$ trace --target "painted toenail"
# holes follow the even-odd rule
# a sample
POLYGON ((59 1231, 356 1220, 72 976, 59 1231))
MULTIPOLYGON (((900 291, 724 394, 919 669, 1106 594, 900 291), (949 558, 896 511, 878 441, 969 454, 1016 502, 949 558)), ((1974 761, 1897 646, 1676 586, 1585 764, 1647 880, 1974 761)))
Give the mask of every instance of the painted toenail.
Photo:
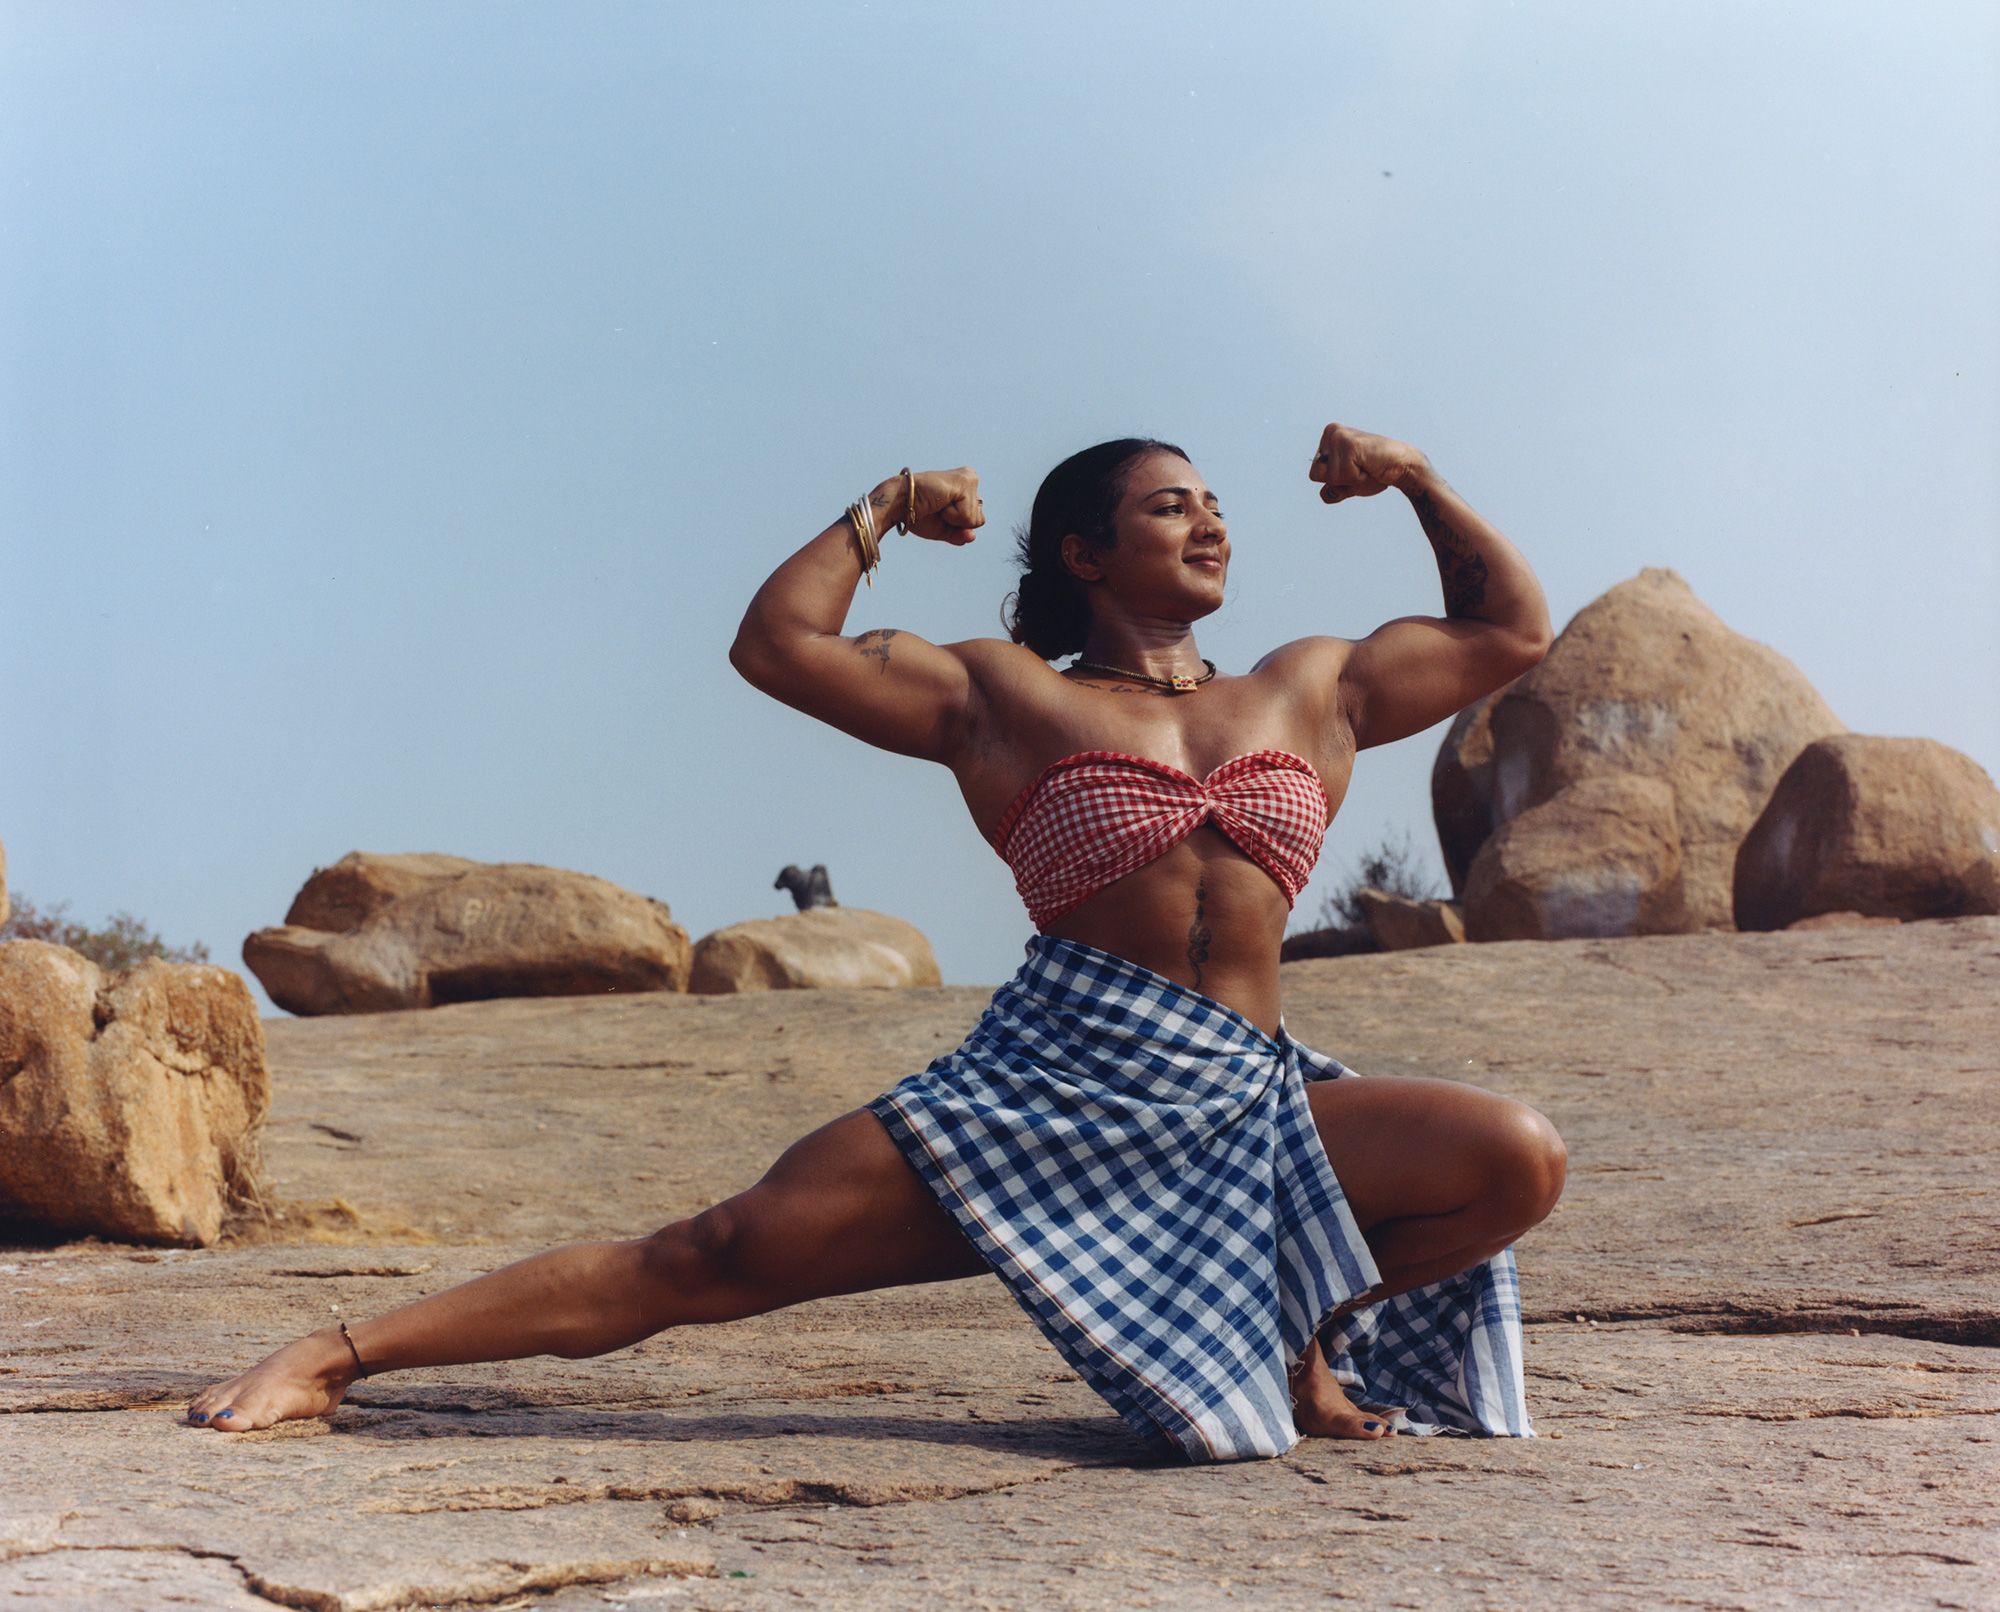
POLYGON ((225 1409, 215 1414, 215 1419, 219 1420, 235 1415, 233 1409, 225 1409))
MULTIPOLYGON (((1372 1420, 1368 1420, 1363 1423, 1364 1428, 1368 1430, 1376 1430, 1380 1428, 1382 1424, 1378 1421, 1372 1420)), ((228 1414, 227 1412, 222 1414, 228 1414)))
POLYGON ((189 1420, 196 1422, 204 1422, 208 1420, 207 1414, 192 1410, 189 1414, 189 1420))

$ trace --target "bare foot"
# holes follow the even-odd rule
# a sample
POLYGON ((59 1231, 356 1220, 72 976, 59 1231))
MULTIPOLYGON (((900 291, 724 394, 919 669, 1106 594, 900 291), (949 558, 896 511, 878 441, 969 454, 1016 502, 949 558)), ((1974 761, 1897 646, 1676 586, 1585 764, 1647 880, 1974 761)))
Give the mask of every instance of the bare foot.
POLYGON ((1384 1437, 1394 1431, 1385 1419, 1362 1412, 1351 1403, 1325 1363, 1317 1338, 1289 1373, 1296 1426, 1302 1435, 1366 1440, 1384 1437))
POLYGON ((356 1374, 353 1358, 337 1329, 330 1328, 310 1334, 278 1351, 243 1374, 203 1392, 188 1406, 187 1421, 216 1431, 239 1432, 268 1427, 281 1421, 327 1415, 342 1401, 356 1374))

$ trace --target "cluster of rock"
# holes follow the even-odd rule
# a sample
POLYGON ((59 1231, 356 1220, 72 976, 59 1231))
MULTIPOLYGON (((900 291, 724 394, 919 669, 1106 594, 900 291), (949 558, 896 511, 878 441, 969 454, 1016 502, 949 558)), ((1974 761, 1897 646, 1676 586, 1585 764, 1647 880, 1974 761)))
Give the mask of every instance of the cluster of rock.
POLYGON ((356 852, 311 875, 279 927, 256 931, 244 942, 244 960, 277 1005, 301 1015, 389 1011, 492 998, 656 991, 720 992, 810 987, 935 985, 941 980, 929 943, 912 925, 881 914, 832 904, 823 866, 798 876, 796 893, 816 903, 795 913, 728 926, 694 944, 664 904, 584 873, 526 864, 486 864, 438 854, 382 855, 356 852))
POLYGON ((154 1243, 212 1244, 231 1213, 257 1195, 257 1141, 270 1096, 261 1020, 243 979, 222 967, 154 962, 110 975, 65 947, 24 940, 0 943, 0 1192, 0 1213, 51 1229, 154 1243))
POLYGON ((1972 759, 1932 740, 1850 734, 1789 660, 1726 627, 1671 569, 1648 568, 1579 611, 1539 666, 1459 714, 1442 745, 1431 776, 1434 815, 1454 902, 1414 902, 1373 891, 1362 895, 1377 942, 1385 948, 1444 942, 1690 932, 1708 928, 1770 930, 1835 914, 1902 919, 2000 913, 2000 791, 1972 759))
MULTIPOLYGON (((532 865, 480 863, 443 855, 351 855, 310 877, 281 925, 249 936, 244 958, 278 1005, 299 1014, 375 1012, 494 997, 645 991, 723 992, 804 987, 937 985, 941 979, 927 940, 909 923, 832 903, 823 866, 796 881, 810 904, 797 913, 730 926, 693 945, 664 905, 588 875, 532 865)), ((270 1099, 262 1022, 243 978, 224 968, 156 962, 110 974, 76 951, 36 941, 0 942, 0 1217, 51 1231, 157 1243, 212 1245, 232 1215, 259 1197, 258 1141, 270 1099)), ((8 910, 0 848, 0 923, 8 910)))

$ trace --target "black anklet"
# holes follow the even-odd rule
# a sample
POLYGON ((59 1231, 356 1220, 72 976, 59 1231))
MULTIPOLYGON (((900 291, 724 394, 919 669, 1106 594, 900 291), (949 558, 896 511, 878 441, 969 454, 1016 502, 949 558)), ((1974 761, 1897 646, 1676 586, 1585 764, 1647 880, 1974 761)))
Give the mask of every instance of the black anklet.
POLYGON ((361 1378, 365 1378, 369 1375, 359 1356, 358 1350, 349 1334, 346 1322, 343 1320, 338 1323, 338 1328, 354 1359, 358 1374, 361 1378))

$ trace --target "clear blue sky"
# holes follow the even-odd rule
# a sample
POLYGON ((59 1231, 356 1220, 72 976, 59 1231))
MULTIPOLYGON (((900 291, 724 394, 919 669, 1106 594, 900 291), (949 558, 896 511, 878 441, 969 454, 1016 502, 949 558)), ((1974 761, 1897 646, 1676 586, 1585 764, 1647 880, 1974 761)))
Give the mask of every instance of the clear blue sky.
MULTIPOLYGON (((998 632, 1014 525, 1052 462, 1101 437, 1143 431, 1183 442, 1232 515, 1231 597, 1198 641, 1229 672, 1283 640, 1442 609, 1431 553, 1400 499, 1322 508, 1303 474, 1321 425, 1334 418, 1414 440, 1531 558, 1558 622, 1645 565, 1673 566, 1730 625, 1791 657, 1856 731, 1940 738, 2000 774, 2000 12, 1989 4, 1491 3, 1226 5, 94 4, 0 2, 0 832, 14 889, 95 920, 120 907, 234 965, 245 932, 278 920, 307 873, 352 849, 439 851, 584 869, 667 901, 691 933, 790 907, 770 883, 782 863, 827 861, 840 899, 908 917, 932 938, 947 982, 994 984, 1016 968, 1031 926, 944 770, 870 749, 756 694, 726 664, 727 644, 760 579, 863 489, 901 465, 978 467, 992 524, 966 549, 897 539, 848 619, 946 640, 998 632)), ((1407 829, 1436 870, 1426 779, 1443 728, 1365 755, 1300 920, 1366 849, 1407 829)))

